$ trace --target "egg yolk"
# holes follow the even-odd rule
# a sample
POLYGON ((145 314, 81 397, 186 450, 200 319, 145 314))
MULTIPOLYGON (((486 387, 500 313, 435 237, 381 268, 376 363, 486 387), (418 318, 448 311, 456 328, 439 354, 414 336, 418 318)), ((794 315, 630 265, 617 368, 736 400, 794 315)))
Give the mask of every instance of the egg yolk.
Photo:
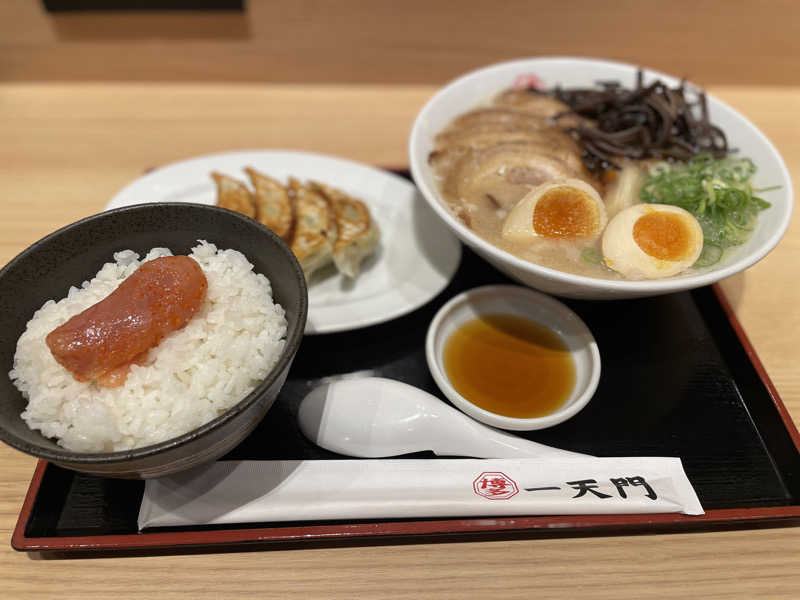
POLYGON ((677 261, 688 255, 690 251, 690 233, 683 219, 678 214, 652 212, 639 218, 635 223, 633 229, 633 237, 639 247, 647 254, 657 259, 669 261, 677 261))
POLYGON ((584 192, 573 188, 560 187, 552 189, 543 194, 536 204, 533 215, 533 228, 536 233, 546 237, 569 238, 578 238, 590 236, 597 228, 598 217, 596 207, 592 198, 584 192))

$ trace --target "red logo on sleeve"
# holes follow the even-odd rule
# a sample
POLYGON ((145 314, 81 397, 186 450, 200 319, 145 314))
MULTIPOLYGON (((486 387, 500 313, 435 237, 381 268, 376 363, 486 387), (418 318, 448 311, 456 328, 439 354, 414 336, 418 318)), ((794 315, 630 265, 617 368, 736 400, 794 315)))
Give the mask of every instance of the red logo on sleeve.
POLYGON ((501 472, 483 472, 473 481, 473 489, 475 493, 490 500, 505 500, 511 498, 519 492, 517 484, 509 477, 501 472))

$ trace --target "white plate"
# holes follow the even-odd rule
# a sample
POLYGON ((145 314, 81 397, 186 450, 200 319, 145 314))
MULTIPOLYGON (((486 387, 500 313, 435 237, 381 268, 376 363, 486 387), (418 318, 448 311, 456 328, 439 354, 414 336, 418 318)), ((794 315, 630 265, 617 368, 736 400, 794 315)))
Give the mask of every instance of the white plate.
POLYGON ((249 182, 243 168, 249 166, 284 182, 289 175, 303 180, 312 179, 327 183, 364 201, 382 232, 380 244, 374 255, 365 260, 361 274, 352 282, 331 267, 315 274, 309 285, 309 308, 306 333, 326 333, 349 330, 383 322, 410 312, 436 296, 450 281, 460 261, 461 247, 457 239, 431 211, 413 184, 398 176, 355 162, 312 153, 276 150, 272 151, 241 151, 202 156, 166 166, 136 179, 113 197, 105 209, 143 203, 174 201, 212 205, 216 203, 216 187, 208 174, 215 170, 249 182))

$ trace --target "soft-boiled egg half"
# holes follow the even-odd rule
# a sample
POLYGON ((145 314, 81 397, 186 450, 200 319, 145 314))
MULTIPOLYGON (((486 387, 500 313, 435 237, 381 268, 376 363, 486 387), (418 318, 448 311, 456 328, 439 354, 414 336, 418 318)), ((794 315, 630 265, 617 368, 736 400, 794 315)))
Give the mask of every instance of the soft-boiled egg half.
POLYGON ((637 204, 624 209, 612 218, 608 224, 602 238, 602 250, 605 264, 629 279, 653 279, 673 276, 692 266, 698 258, 703 248, 703 232, 697 219, 689 212, 676 206, 657 204, 637 204))
POLYGON ((505 220, 502 231, 503 238, 513 242, 531 242, 544 238, 592 242, 598 238, 607 222, 605 206, 598 192, 586 182, 576 179, 565 179, 539 185, 526 194, 514 207, 505 220))

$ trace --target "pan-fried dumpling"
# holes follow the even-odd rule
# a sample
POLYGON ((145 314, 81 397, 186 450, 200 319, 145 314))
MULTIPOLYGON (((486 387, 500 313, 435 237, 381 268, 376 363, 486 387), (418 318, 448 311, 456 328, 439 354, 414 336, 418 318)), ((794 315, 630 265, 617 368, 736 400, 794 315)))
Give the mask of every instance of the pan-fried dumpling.
POLYGON ((333 261, 340 272, 349 277, 357 277, 362 261, 373 252, 378 243, 380 235, 378 227, 372 218, 366 205, 362 202, 330 186, 321 183, 311 182, 312 187, 322 194, 330 201, 335 214, 338 231, 338 236, 333 249, 333 261))
POLYGON ((333 248, 337 238, 337 230, 336 221, 333 209, 327 198, 309 186, 304 185, 294 178, 290 178, 289 186, 293 201, 296 219, 294 232, 291 243, 291 248, 301 265, 308 280, 312 273, 319 268, 329 263, 332 259, 333 248))
POLYGON ((229 176, 215 172, 210 174, 217 186, 217 205, 223 208, 239 212, 249 217, 255 218, 256 214, 255 206, 252 194, 245 184, 229 176))
POLYGON ((290 241, 294 217, 288 190, 279 182, 249 167, 244 169, 251 179, 255 192, 256 217, 258 221, 274 232, 285 241, 290 241))

